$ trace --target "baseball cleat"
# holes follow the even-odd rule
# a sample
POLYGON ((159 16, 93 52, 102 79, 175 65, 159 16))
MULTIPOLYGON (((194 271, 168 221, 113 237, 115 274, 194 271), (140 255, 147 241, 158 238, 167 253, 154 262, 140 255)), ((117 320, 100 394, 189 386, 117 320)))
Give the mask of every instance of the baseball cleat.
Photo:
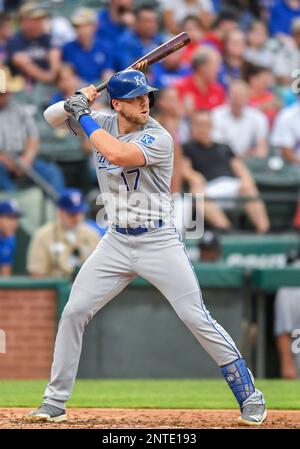
POLYGON ((55 422, 57 423, 62 422, 67 420, 67 415, 65 410, 49 404, 45 403, 44 404, 35 410, 31 411, 25 418, 26 421, 35 422, 55 422))
POLYGON ((243 425, 250 426, 259 426, 264 422, 267 417, 267 411, 264 404, 249 404, 245 405, 242 409, 241 415, 238 419, 238 425, 245 426, 243 425))

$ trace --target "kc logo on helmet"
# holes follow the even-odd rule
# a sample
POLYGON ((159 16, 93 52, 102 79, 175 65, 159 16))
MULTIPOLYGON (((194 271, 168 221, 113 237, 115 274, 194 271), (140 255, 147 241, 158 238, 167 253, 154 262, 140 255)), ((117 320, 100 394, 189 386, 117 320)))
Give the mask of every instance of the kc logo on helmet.
POLYGON ((144 77, 140 76, 135 76, 134 78, 136 82, 137 86, 146 86, 146 81, 144 77))

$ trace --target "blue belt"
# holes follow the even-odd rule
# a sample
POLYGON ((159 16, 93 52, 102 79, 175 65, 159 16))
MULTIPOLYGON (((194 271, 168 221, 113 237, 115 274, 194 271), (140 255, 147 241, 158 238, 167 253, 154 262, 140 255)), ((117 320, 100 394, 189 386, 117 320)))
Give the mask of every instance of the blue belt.
POLYGON ((162 227, 164 223, 163 220, 159 219, 157 223, 157 226, 153 227, 145 228, 147 227, 137 227, 135 228, 131 227, 127 227, 127 228, 116 225, 114 229, 118 232, 125 235, 132 235, 134 236, 142 234, 162 227))

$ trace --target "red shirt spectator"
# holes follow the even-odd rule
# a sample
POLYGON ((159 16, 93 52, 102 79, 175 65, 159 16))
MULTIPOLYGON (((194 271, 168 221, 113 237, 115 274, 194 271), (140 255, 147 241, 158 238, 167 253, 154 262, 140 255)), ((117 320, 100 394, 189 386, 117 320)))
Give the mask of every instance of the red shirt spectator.
POLYGON ((203 46, 194 56, 192 61, 193 71, 192 75, 185 77, 174 84, 175 88, 178 90, 179 96, 185 108, 185 114, 190 115, 194 110, 205 109, 211 109, 225 102, 225 89, 216 81, 221 61, 219 53, 212 48, 203 46))
POLYGON ((177 83, 176 84, 181 100, 184 100, 186 97, 190 96, 193 100, 195 107, 194 109, 211 109, 225 102, 225 92, 223 88, 219 83, 215 82, 208 85, 204 91, 200 90, 193 75, 191 75, 184 78, 177 83))
POLYGON ((277 99, 274 94, 270 91, 265 91, 265 92, 255 95, 251 95, 249 101, 249 105, 254 107, 262 111, 267 117, 271 126, 273 123, 278 111, 278 107, 276 106, 277 100, 277 99))

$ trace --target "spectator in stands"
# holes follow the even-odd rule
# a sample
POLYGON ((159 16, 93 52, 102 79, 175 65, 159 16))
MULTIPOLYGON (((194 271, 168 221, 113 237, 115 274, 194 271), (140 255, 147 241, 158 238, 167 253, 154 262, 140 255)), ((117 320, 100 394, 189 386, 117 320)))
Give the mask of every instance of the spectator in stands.
POLYGON ((272 126, 275 118, 281 106, 280 102, 276 96, 272 91, 274 84, 274 79, 273 75, 271 71, 268 67, 262 66, 257 66, 249 64, 247 65, 245 78, 250 87, 249 104, 250 105, 257 108, 266 115, 269 121, 270 126, 272 126))
POLYGON ((97 83, 102 79, 108 79, 113 73, 111 53, 109 48, 96 39, 97 17, 93 10, 88 8, 78 8, 73 14, 71 18, 71 22, 75 28, 77 36, 76 40, 65 45, 62 50, 62 60, 70 64, 74 67, 76 74, 83 80, 88 83, 97 83))
POLYGON ((7 200, 0 202, 0 276, 8 276, 12 274, 12 267, 14 260, 15 251, 16 247, 16 238, 15 236, 18 224, 18 218, 22 215, 15 200, 7 200))
POLYGON ((222 54, 224 47, 224 41, 227 35, 231 33, 233 30, 238 29, 238 12, 233 8, 227 7, 221 10, 212 26, 212 29, 206 33, 205 39, 211 44, 215 46, 217 50, 219 50, 222 54))
POLYGON ((119 40, 125 31, 129 28, 133 28, 135 20, 135 16, 133 12, 133 0, 109 0, 108 6, 101 9, 98 15, 98 26, 97 37, 106 43, 110 43, 113 47, 119 40))
POLYGON ((182 61, 188 64, 191 64, 192 58, 194 54, 202 45, 206 43, 205 38, 205 31, 203 26, 198 16, 189 15, 185 18, 182 23, 182 30, 188 33, 190 37, 191 41, 188 45, 183 48, 182 52, 182 61))
POLYGON ((15 84, 10 79, 7 71, 6 82, 6 93, 0 93, 0 190, 11 191, 16 190, 16 180, 24 176, 23 171, 17 166, 15 161, 18 160, 27 166, 32 168, 47 181, 58 191, 62 189, 64 185, 63 177, 59 168, 53 164, 37 158, 37 154, 39 146, 39 139, 35 121, 24 104, 18 103, 11 94, 15 84))
POLYGON ((300 376, 300 353, 297 354, 292 351, 293 338, 299 338, 300 320, 300 287, 282 287, 277 291, 275 301, 275 310, 274 330, 279 357, 281 377, 287 379, 295 379, 300 376))
POLYGON ((265 66, 271 69, 273 64, 274 57, 269 45, 268 32, 265 22, 259 20, 255 20, 251 24, 247 34, 247 47, 244 54, 245 60, 254 65, 265 66))
POLYGON ((291 34, 291 24, 293 19, 300 16, 300 0, 277 0, 273 5, 273 6, 270 10, 269 26, 269 30, 272 35, 284 34, 289 35, 291 34))
POLYGON ((57 216, 55 221, 46 224, 36 231, 30 243, 27 260, 27 271, 33 277, 60 277, 73 278, 83 263, 96 247, 99 241, 99 233, 89 225, 84 222, 84 216, 86 209, 86 205, 83 199, 81 192, 75 189, 66 189, 61 195, 57 204, 57 216))
POLYGON ((300 119, 300 104, 299 101, 292 106, 284 108, 281 110, 276 119, 274 124, 271 136, 271 144, 279 150, 283 158, 289 163, 299 165, 300 163, 300 125, 299 127, 300 119))
POLYGON ((13 32, 11 24, 11 20, 9 16, 5 13, 0 13, 0 66, 5 64, 7 59, 7 43, 10 37, 12 36, 13 32))
POLYGON ((221 84, 217 82, 217 78, 220 68, 221 58, 218 52, 211 47, 203 46, 194 55, 192 61, 192 74, 185 77, 174 84, 178 91, 180 99, 187 115, 189 115, 195 110, 204 108, 207 109, 211 109, 225 102, 225 91, 221 84))
POLYGON ((10 65, 14 73, 22 74, 26 79, 32 82, 52 83, 57 73, 60 63, 60 57, 59 50, 52 47, 50 35, 45 32, 46 21, 48 14, 44 9, 31 3, 27 3, 20 8, 20 30, 9 40, 7 45, 8 59, 10 65))
POLYGON ((114 49, 116 53, 115 68, 117 71, 122 70, 131 65, 135 61, 143 56, 164 42, 164 38, 158 31, 159 27, 158 18, 158 14, 154 7, 150 5, 144 5, 136 9, 135 14, 135 24, 133 30, 127 30, 121 37, 117 45, 114 49))
POLYGON ((245 210, 250 220, 258 233, 266 233, 269 228, 269 222, 264 204, 261 200, 257 199, 258 192, 254 180, 241 159, 235 156, 231 148, 224 144, 219 144, 212 141, 212 123, 210 111, 202 110, 194 113, 192 117, 191 129, 192 135, 192 140, 183 146, 185 154, 187 158, 184 168, 184 176, 190 184, 190 189, 192 193, 203 193, 207 196, 205 201, 204 210, 205 219, 214 227, 221 230, 227 230, 231 228, 231 224, 224 212, 217 204, 217 200, 221 198, 234 199, 241 195, 252 198, 253 200, 245 202, 245 210))
POLYGON ((229 99, 228 104, 222 105, 216 108, 212 111, 213 131, 213 137, 214 141, 228 145, 233 151, 235 155, 243 158, 254 157, 258 157, 262 158, 267 156, 268 152, 268 122, 266 117, 262 112, 255 108, 248 105, 249 93, 249 87, 243 80, 237 80, 232 82, 229 91, 229 99))
POLYGON ((244 55, 246 47, 246 43, 245 36, 243 32, 239 30, 235 30, 226 36, 224 41, 224 45, 223 64, 222 64, 219 76, 219 80, 227 90, 232 80, 241 78, 244 64, 244 55))
POLYGON ((168 56, 161 61, 155 64, 151 68, 151 84, 159 89, 165 88, 170 86, 185 76, 189 75, 191 72, 191 67, 187 64, 182 61, 182 50, 173 53, 168 56))
POLYGON ((181 32, 181 24, 184 19, 188 16, 192 15, 198 17, 202 24, 205 29, 209 28, 214 18, 214 10, 213 5, 211 0, 160 0, 160 2, 163 14, 163 20, 164 26, 167 32, 175 35, 181 32))

